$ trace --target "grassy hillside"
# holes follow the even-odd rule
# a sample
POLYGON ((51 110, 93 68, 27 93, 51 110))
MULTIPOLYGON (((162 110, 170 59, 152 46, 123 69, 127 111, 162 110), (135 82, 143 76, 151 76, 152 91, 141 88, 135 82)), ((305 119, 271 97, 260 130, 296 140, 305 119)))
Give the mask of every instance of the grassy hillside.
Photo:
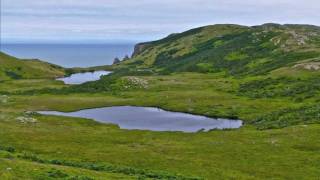
MULTIPOLYGON (((320 175, 319 137, 320 127, 320 85, 319 28, 314 26, 265 24, 261 26, 249 27, 234 25, 216 25, 199 28, 178 34, 173 34, 162 40, 138 44, 132 58, 112 67, 107 66, 98 68, 112 68, 114 73, 104 77, 100 80, 79 85, 66 85, 53 79, 47 79, 32 73, 31 68, 26 72, 31 79, 0 81, 0 179, 173 179, 318 179, 320 175), (234 118, 243 120, 244 126, 238 129, 191 133, 175 132, 159 132, 121 129, 114 124, 102 124, 88 119, 41 115, 31 112, 40 110, 69 111, 91 108, 123 105, 160 107, 164 109, 216 117, 234 118)), ((94 70, 94 69, 70 69, 66 73, 94 70)), ((12 62, 22 62, 13 58, 12 62)))
POLYGON ((320 57, 320 27, 305 25, 291 25, 265 24, 264 25, 250 27, 235 25, 215 25, 203 27, 176 34, 171 35, 163 39, 156 41, 138 44, 131 60, 122 63, 123 66, 131 68, 136 66, 140 71, 145 70, 152 71, 158 73, 168 73, 185 71, 200 72, 224 72, 229 75, 239 76, 248 75, 259 75, 264 74, 276 69, 293 65, 300 61, 309 60, 320 57))
POLYGON ((137 44, 132 58, 112 67, 115 71, 112 75, 104 77, 98 81, 75 86, 62 87, 57 84, 49 83, 44 89, 34 88, 17 89, 17 93, 11 91, 12 94, 30 95, 35 94, 62 94, 85 93, 110 93, 116 96, 125 95, 135 100, 134 105, 141 105, 156 106, 172 110, 188 112, 198 114, 204 114, 214 117, 240 118, 260 129, 280 128, 300 124, 310 124, 320 122, 320 108, 317 104, 320 100, 320 66, 319 27, 307 25, 288 25, 266 24, 261 26, 249 27, 234 25, 215 25, 195 29, 179 34, 173 34, 159 41, 137 44), (167 54, 173 48, 178 50, 163 59, 159 59, 162 53, 167 54), (197 49, 192 54, 190 50, 197 49), (193 71, 187 73, 180 71, 193 71))
POLYGON ((43 62, 39 60, 22 60, 8 55, 4 53, 0 52, 0 81, 14 79, 29 79, 50 78, 54 78, 63 76, 65 73, 63 68, 49 63, 43 62))

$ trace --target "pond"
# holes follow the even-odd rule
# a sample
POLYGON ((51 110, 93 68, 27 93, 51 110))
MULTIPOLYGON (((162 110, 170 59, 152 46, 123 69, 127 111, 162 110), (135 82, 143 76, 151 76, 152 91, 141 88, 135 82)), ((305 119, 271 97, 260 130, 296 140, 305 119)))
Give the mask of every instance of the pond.
POLYGON ((178 131, 187 132, 208 131, 214 129, 230 129, 239 128, 243 125, 241 120, 217 119, 204 116, 188 114, 189 113, 174 112, 166 111, 158 108, 148 107, 120 106, 115 106, 113 107, 108 107, 82 110, 74 112, 70 112, 66 113, 65 112, 47 111, 39 111, 38 113, 45 115, 55 115, 73 117, 78 117, 96 120, 97 122, 116 124, 122 129, 139 130, 164 131, 178 131))
POLYGON ((99 80, 101 76, 110 74, 112 72, 106 71, 94 71, 96 72, 92 72, 80 73, 72 74, 71 76, 62 78, 60 78, 56 79, 62 81, 66 84, 74 85, 77 84, 81 84, 86 82, 99 80))

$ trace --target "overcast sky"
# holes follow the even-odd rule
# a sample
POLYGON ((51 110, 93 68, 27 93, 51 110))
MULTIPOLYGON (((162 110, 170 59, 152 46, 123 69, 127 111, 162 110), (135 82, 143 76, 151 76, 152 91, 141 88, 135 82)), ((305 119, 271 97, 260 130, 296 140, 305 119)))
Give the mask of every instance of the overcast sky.
POLYGON ((256 25, 268 22, 285 23, 308 24, 320 25, 320 0, 0 0, 2 4, 1 11, 1 36, 3 42, 24 42, 37 41, 60 42, 108 42, 115 41, 119 42, 128 41, 132 41, 136 42, 160 38, 174 32, 180 32, 195 27, 212 24, 223 23, 230 23, 246 25, 256 25))

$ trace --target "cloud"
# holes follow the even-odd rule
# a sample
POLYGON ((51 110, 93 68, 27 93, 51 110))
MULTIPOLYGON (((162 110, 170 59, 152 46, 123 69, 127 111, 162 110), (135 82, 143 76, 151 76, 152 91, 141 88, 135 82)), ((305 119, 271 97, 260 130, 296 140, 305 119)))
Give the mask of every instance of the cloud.
POLYGON ((128 0, 36 0, 29 1, 23 0, 2 0, 2 24, 1 26, 3 39, 7 41, 11 39, 59 40, 74 39, 81 40, 91 39, 95 40, 124 39, 140 41, 141 40, 150 40, 162 37, 173 32, 178 32, 202 25, 221 23, 232 23, 248 25, 254 25, 268 22, 289 23, 299 23, 320 25, 320 2, 316 0, 246 0, 241 1, 237 0, 143 0, 136 1, 128 0))

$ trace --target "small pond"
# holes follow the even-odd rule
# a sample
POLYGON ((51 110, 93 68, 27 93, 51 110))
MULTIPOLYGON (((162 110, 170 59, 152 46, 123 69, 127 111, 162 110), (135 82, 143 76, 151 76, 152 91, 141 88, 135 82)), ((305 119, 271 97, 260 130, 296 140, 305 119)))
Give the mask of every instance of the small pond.
POLYGON ((62 78, 60 78, 56 79, 62 81, 66 84, 70 84, 72 85, 77 84, 81 84, 86 82, 99 80, 101 76, 110 74, 112 72, 106 71, 96 71, 94 72, 79 73, 73 74, 71 76, 62 78))
POLYGON ((208 131, 212 129, 230 129, 239 128, 243 125, 241 120, 217 119, 198 115, 194 115, 186 113, 166 111, 158 108, 148 107, 120 106, 116 106, 114 107, 109 107, 92 109, 82 110, 74 112, 68 112, 68 113, 52 111, 39 111, 38 113, 45 115, 55 115, 73 117, 78 117, 96 120, 97 122, 116 124, 122 129, 127 129, 159 131, 180 131, 187 132, 208 131))

